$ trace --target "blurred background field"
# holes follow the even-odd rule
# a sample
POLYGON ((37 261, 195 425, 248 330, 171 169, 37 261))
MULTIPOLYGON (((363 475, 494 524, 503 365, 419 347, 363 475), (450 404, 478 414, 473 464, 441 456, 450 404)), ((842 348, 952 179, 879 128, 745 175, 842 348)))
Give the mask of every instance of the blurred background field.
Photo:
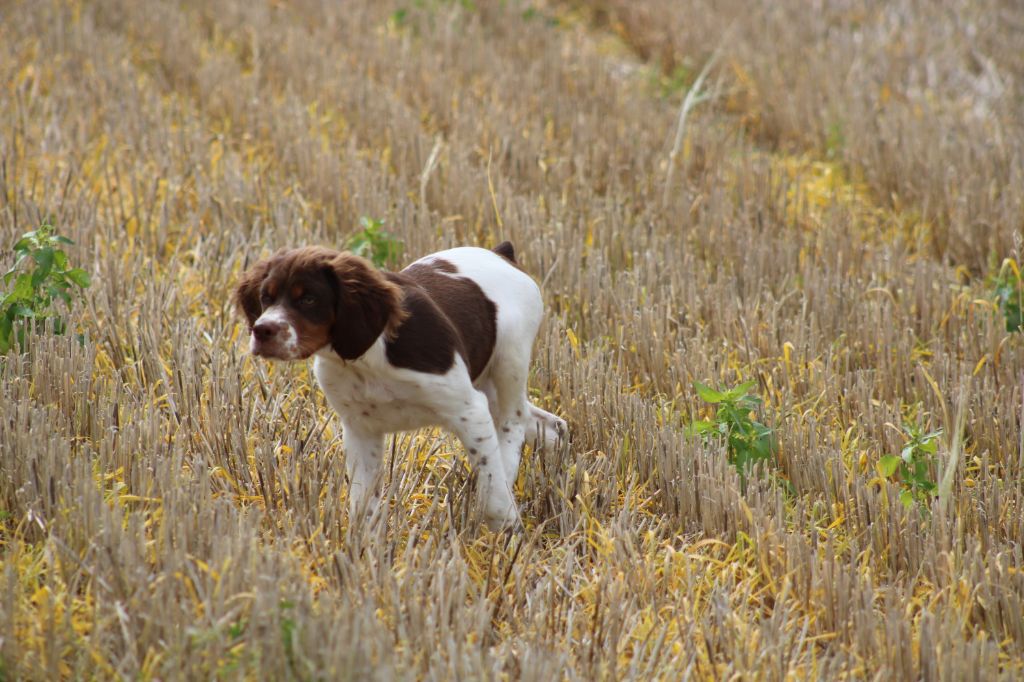
POLYGON ((26 349, 0 360, 0 679, 945 679, 1018 679, 1024 672, 1024 340, 1019 329, 1024 208, 1024 6, 1010 0, 755 2, 697 0, 483 1, 8 0, 0 6, 0 272, 15 264, 14 242, 47 221, 75 243, 63 248, 92 281, 62 314, 68 334, 30 333, 26 349), (476 523, 465 488, 472 483, 456 440, 430 429, 389 440, 389 518, 373 528, 348 519, 341 434, 305 365, 271 365, 246 356, 243 328, 227 297, 244 266, 279 247, 318 243, 338 247, 374 224, 404 245, 394 268, 439 247, 514 241, 522 265, 542 283, 548 315, 535 350, 534 400, 569 420, 574 440, 554 450, 526 453, 517 486, 526 528, 520 535, 491 534, 476 523), (741 477, 730 440, 694 435, 693 421, 731 424, 693 386, 732 387, 753 381, 744 418, 771 430, 771 457, 741 477))

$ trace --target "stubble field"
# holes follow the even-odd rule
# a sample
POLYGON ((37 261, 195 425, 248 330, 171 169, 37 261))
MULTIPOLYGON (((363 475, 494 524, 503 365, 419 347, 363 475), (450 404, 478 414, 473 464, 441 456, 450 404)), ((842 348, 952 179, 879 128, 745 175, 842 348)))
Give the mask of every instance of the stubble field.
POLYGON ((0 2, 0 271, 14 263, 10 244, 48 219, 76 244, 67 253, 93 280, 66 315, 72 334, 32 334, 27 351, 0 360, 0 679, 927 679, 1014 679, 1024 673, 1024 343, 993 292, 994 278, 1021 263, 1024 202, 1024 8, 1008 0, 807 3, 688 0, 544 2, 78 1, 0 2), (548 313, 534 352, 533 400, 570 421, 572 442, 525 455, 516 488, 526 526, 520 534, 487 532, 469 505, 471 478, 457 441, 432 429, 389 440, 387 519, 374 526, 349 519, 340 431, 305 365, 267 364, 246 355, 244 328, 228 301, 232 284, 246 265, 284 245, 343 245, 366 215, 405 243, 400 264, 447 245, 515 243, 521 264, 541 282, 548 313), (775 454, 744 483, 728 461, 728 443, 687 434, 687 424, 714 414, 692 385, 735 386, 752 379, 762 403, 750 416, 774 429, 775 454), (926 473, 938 489, 904 506, 900 475, 883 476, 879 463, 906 448, 909 427, 940 434, 926 473))

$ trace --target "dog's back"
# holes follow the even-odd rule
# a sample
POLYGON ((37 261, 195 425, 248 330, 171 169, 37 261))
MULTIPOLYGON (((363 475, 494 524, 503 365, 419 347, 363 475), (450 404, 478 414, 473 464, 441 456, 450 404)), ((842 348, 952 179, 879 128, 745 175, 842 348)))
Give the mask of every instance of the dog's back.
POLYGON ((475 380, 493 356, 508 351, 503 347, 513 342, 532 344, 543 315, 543 303, 540 291, 535 281, 515 264, 512 243, 505 242, 493 251, 476 247, 461 247, 435 253, 415 262, 400 273, 423 287, 446 315, 455 322, 470 357, 471 374, 475 380), (486 349, 486 357, 482 357, 481 349, 486 349))

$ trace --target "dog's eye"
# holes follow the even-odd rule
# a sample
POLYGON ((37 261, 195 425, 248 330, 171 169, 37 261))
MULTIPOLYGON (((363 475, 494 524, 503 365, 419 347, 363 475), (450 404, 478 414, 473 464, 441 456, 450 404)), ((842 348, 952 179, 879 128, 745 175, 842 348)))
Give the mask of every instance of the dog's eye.
POLYGON ((305 295, 299 299, 298 304, 304 307, 310 307, 316 304, 317 300, 313 295, 305 295))
POLYGON ((265 307, 273 303, 273 298, 270 294, 266 292, 262 292, 260 296, 260 301, 265 307))

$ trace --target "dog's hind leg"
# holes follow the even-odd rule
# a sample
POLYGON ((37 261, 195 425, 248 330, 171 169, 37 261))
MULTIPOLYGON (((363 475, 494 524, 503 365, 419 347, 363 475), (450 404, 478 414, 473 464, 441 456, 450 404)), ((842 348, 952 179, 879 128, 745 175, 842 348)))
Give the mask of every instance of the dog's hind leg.
POLYGON ((463 406, 458 412, 446 415, 446 425, 457 435, 464 445, 472 468, 477 475, 477 490, 488 524, 495 529, 514 526, 519 523, 518 511, 512 491, 512 482, 507 479, 503 458, 504 454, 489 407, 487 395, 469 385, 468 376, 462 400, 452 401, 463 406))
POLYGON ((530 419, 529 412, 530 405, 527 398, 526 388, 529 366, 529 348, 524 349, 507 349, 501 356, 496 358, 491 370, 491 376, 497 400, 494 415, 495 428, 500 444, 502 460, 508 481, 514 484, 518 471, 522 449, 530 419))
POLYGON ((560 439, 568 438, 568 429, 567 422, 561 418, 534 405, 529 403, 530 421, 527 430, 526 437, 539 446, 554 447, 560 439))

